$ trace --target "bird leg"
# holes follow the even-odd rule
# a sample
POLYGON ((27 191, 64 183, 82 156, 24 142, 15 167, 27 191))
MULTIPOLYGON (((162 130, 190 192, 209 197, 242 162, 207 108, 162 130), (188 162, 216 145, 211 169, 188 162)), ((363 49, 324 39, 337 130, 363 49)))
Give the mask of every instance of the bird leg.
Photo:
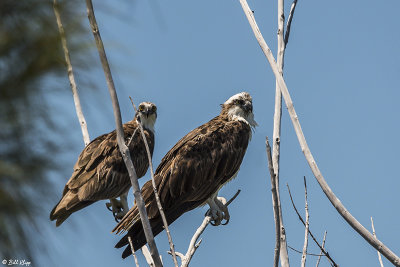
POLYGON ((124 216, 128 211, 129 209, 127 201, 127 193, 126 193, 122 195, 121 195, 119 200, 115 198, 110 199, 110 202, 106 203, 106 207, 113 213, 114 218, 116 222, 119 222, 124 216))
POLYGON ((227 201, 226 200, 225 198, 221 197, 217 197, 217 193, 207 200, 207 202, 210 207, 206 214, 207 215, 211 216, 212 220, 211 223, 213 226, 217 226, 221 224, 225 225, 229 223, 230 215, 227 206, 225 205, 227 201), (226 222, 222 223, 221 223, 225 218, 226 222))

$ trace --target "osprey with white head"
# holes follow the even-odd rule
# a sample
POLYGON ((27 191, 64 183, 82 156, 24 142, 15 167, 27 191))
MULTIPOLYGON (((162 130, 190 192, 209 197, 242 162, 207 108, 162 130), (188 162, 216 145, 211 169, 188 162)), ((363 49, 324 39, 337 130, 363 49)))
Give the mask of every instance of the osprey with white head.
MULTIPOLYGON (((72 174, 69 180, 65 185, 61 199, 50 213, 50 220, 56 220, 56 226, 61 225, 71 214, 84 208, 100 200, 111 199, 111 204, 107 203, 108 209, 111 205, 113 214, 116 220, 121 219, 128 212, 127 193, 131 185, 130 179, 124 162, 118 147, 116 136, 116 130, 109 133, 104 134, 96 138, 85 147, 79 156, 76 163, 72 174), (115 198, 120 197, 120 201, 115 198)), ((157 108, 152 102, 142 102, 139 106, 134 118, 123 125, 123 129, 126 143, 129 149, 130 153, 138 178, 143 177, 147 171, 149 164, 147 156, 147 152, 140 132, 138 123, 141 122, 151 154, 153 153, 154 145, 154 126, 157 116, 157 108)))
POLYGON ((252 100, 252 98, 249 93, 245 92, 241 92, 232 96, 222 105, 223 109, 223 112, 226 111, 229 119, 234 120, 242 121, 246 123, 252 127, 256 127, 258 125, 254 119, 252 100))
POLYGON ((154 126, 157 116, 157 109, 156 105, 150 102, 143 102, 139 104, 138 109, 136 113, 135 118, 142 123, 143 128, 147 129, 153 132, 154 134, 154 126))
MULTIPOLYGON (((211 215, 215 225, 219 225, 224 220, 228 223, 230 216, 227 208, 217 196, 219 189, 229 181, 236 177, 245 154, 251 135, 252 130, 257 124, 254 120, 252 101, 250 94, 243 92, 230 97, 222 106, 220 114, 208 122, 191 131, 176 143, 163 158, 155 172, 155 183, 168 224, 172 223, 186 212, 205 204, 209 204, 211 215)), ((127 231, 129 232, 116 244, 117 249, 127 245, 122 255, 123 259, 131 254, 128 237, 132 240, 133 249, 137 250, 147 243, 137 207, 135 205, 114 229, 117 233, 127 231)), ((143 197, 154 236, 160 233, 164 228, 152 187, 152 182, 148 181, 143 186, 141 192, 143 197)))

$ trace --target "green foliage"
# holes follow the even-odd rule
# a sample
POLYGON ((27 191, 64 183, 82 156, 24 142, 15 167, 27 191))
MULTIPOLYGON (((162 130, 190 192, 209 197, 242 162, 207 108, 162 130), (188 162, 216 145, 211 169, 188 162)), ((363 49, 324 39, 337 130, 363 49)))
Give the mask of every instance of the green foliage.
MULTIPOLYGON (((38 218, 47 218, 49 210, 44 210, 41 204, 49 202, 49 196, 52 188, 47 178, 47 172, 58 167, 54 155, 60 148, 60 142, 56 142, 55 137, 58 126, 53 120, 48 109, 48 96, 56 90, 46 81, 50 78, 55 79, 61 78, 65 86, 63 90, 69 90, 66 80, 66 71, 64 58, 51 0, 1 0, 0 5, 0 150, 0 254, 3 258, 27 257, 33 260, 32 248, 37 245, 38 218)), ((85 10, 81 3, 75 0, 60 3, 60 10, 64 21, 68 22, 65 26, 68 39, 77 40, 83 31, 81 18, 74 13, 79 10, 85 10)), ((86 57, 83 50, 71 41, 70 52, 82 60, 86 57)))

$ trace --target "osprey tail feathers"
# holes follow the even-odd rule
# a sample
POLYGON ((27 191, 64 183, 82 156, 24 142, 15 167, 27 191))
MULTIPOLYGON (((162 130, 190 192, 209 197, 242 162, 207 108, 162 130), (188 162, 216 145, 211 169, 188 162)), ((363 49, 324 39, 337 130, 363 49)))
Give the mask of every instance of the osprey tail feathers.
MULTIPOLYGON (((128 239, 129 235, 131 238, 134 251, 141 249, 147 242, 144 231, 142 225, 140 218, 139 220, 134 223, 127 233, 114 247, 119 248, 127 246, 122 254, 122 258, 126 258, 132 254, 128 239)), ((154 237, 158 235, 164 229, 162 220, 159 215, 157 218, 150 220, 150 225, 151 223, 152 230, 154 237)))
MULTIPOLYGON (((136 208, 131 211, 136 213, 132 225, 128 231, 116 245, 115 248, 120 248, 124 246, 127 246, 122 254, 122 258, 125 258, 132 254, 128 238, 130 235, 134 251, 141 249, 147 242, 145 235, 139 215, 136 208)), ((167 220, 168 225, 170 225, 184 213, 194 208, 200 204, 197 202, 188 202, 179 208, 168 211, 165 213, 167 220)), ((149 220, 152 230, 154 237, 164 230, 164 225, 161 217, 159 212, 157 216, 149 220)), ((123 230, 118 228, 118 226, 112 231, 118 230, 117 233, 123 230)))
POLYGON ((93 201, 80 201, 77 194, 75 194, 70 191, 68 191, 52 210, 50 214, 50 220, 52 221, 56 220, 56 225, 57 227, 61 225, 71 214, 79 210, 84 208, 93 203, 95 202, 93 201))

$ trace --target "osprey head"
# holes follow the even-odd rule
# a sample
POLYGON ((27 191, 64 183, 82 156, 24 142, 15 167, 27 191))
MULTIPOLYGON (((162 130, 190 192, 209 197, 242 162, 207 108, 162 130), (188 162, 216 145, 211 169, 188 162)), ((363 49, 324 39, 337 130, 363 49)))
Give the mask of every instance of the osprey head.
POLYGON ((148 129, 154 132, 154 126, 157 116, 157 108, 155 104, 150 102, 143 102, 139 104, 135 117, 141 122, 143 127, 148 129))
POLYGON ((246 92, 241 92, 230 97, 222 106, 222 113, 226 113, 230 120, 235 120, 242 121, 248 124, 252 127, 258 126, 254 118, 252 100, 252 98, 250 94, 246 92))

